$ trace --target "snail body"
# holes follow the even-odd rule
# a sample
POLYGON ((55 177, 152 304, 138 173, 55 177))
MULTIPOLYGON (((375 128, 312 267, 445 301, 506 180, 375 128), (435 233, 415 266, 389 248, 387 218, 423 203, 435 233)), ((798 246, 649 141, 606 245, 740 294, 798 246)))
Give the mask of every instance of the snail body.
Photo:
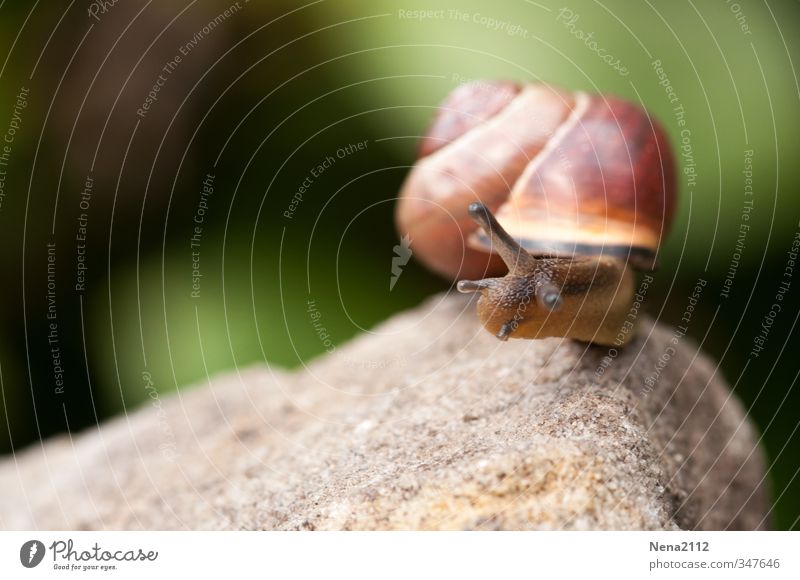
POLYGON ((399 231, 411 238, 417 256, 432 269, 451 278, 491 276, 477 281, 463 280, 457 285, 461 292, 479 292, 478 312, 481 323, 500 339, 519 338, 567 337, 599 344, 621 344, 633 335, 629 332, 620 333, 632 300, 635 282, 634 270, 654 270, 659 246, 670 225, 676 203, 674 165, 668 140, 659 125, 640 107, 617 98, 561 91, 541 85, 517 85, 501 83, 462 86, 446 99, 420 147, 421 157, 409 175, 400 196, 397 218, 399 231), (505 277, 490 277, 506 270, 505 277))
POLYGON ((498 224, 496 218, 481 203, 473 203, 468 210, 491 237, 492 243, 508 266, 508 274, 501 278, 491 278, 475 281, 463 280, 458 283, 459 292, 480 292, 477 308, 480 320, 484 327, 502 340, 512 337, 523 338, 566 337, 601 344, 612 344, 616 339, 628 313, 634 289, 634 274, 624 260, 618 257, 577 255, 573 257, 534 254, 525 250, 498 224))

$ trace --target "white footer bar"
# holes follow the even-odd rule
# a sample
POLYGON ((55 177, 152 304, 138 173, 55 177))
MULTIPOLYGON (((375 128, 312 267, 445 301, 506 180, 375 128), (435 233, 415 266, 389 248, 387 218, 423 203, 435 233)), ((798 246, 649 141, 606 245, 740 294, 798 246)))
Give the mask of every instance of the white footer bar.
POLYGON ((787 532, 435 532, 1 532, 0 537, 0 578, 185 578, 187 573, 229 579, 250 577, 279 578, 415 579, 422 578, 548 578, 548 574, 573 577, 606 578, 800 578, 800 534, 787 532))

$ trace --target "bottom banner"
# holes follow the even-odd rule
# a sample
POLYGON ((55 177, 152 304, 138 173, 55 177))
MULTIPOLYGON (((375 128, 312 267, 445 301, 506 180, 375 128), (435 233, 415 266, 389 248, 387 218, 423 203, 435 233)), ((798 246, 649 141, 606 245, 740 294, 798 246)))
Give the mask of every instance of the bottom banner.
POLYGON ((799 578, 798 555, 800 535, 790 532, 468 532, 0 532, 0 578, 36 578, 40 577, 177 578, 184 574, 223 575, 307 578, 479 578, 513 576, 537 578, 544 574, 586 574, 587 578, 788 578, 799 578))

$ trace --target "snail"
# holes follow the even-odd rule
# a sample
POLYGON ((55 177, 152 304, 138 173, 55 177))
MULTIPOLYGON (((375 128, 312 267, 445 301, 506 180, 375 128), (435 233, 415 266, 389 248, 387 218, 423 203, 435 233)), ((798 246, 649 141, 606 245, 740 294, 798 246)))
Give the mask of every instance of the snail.
POLYGON ((677 200, 674 163, 668 139, 660 125, 637 105, 615 97, 564 91, 542 84, 499 82, 465 84, 455 89, 440 106, 429 130, 419 144, 418 159, 402 187, 395 215, 399 232, 410 237, 415 257, 437 273, 458 281, 458 291, 479 293, 478 314, 483 326, 502 340, 517 338, 565 337, 602 345, 623 344, 633 336, 627 316, 635 293, 635 271, 655 270, 659 245, 670 228, 677 200))

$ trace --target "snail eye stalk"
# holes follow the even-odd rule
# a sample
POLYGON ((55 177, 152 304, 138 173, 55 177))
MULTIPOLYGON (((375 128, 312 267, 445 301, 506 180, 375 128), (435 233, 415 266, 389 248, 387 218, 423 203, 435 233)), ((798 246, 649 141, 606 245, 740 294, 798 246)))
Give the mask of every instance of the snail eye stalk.
POLYGON ((485 232, 492 242, 492 248, 503 260, 512 274, 521 271, 532 271, 535 267, 535 258, 516 241, 499 223, 495 217, 485 205, 478 202, 469 204, 468 211, 470 216, 485 232))

